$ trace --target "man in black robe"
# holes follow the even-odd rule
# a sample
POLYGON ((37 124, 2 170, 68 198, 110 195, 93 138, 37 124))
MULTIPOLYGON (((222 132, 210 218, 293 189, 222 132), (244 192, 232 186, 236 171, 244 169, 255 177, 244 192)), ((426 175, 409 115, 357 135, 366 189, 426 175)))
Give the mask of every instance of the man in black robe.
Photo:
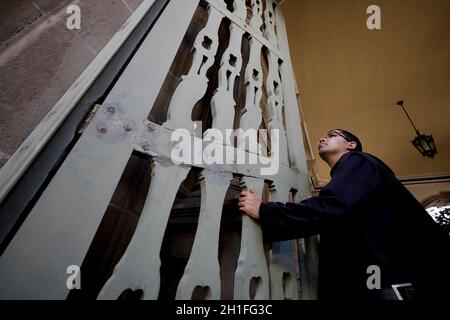
POLYGON ((302 238, 320 234, 319 253, 319 282, 318 295, 320 300, 349 299, 398 299, 398 295, 392 286, 408 283, 413 285, 403 287, 404 292, 398 289, 403 299, 442 299, 449 296, 450 287, 449 282, 450 265, 448 261, 450 256, 449 237, 429 215, 423 207, 414 197, 395 177, 394 173, 379 159, 362 151, 362 145, 358 138, 348 131, 337 129, 331 131, 319 140, 318 148, 321 158, 328 163, 331 169, 331 180, 320 192, 318 197, 312 197, 298 203, 263 202, 254 190, 242 191, 239 201, 240 210, 260 221, 265 241, 270 242, 302 238), (380 271, 381 288, 374 287, 376 268, 380 271))

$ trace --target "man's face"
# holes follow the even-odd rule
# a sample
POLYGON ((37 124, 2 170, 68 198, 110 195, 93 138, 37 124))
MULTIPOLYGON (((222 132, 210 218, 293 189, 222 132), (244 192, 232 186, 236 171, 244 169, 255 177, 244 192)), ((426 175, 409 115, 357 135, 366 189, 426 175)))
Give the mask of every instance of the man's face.
POLYGON ((318 152, 322 159, 326 158, 330 154, 336 154, 345 152, 355 147, 356 146, 355 142, 350 142, 345 139, 341 134, 339 130, 333 130, 328 132, 325 136, 321 137, 318 142, 318 152))

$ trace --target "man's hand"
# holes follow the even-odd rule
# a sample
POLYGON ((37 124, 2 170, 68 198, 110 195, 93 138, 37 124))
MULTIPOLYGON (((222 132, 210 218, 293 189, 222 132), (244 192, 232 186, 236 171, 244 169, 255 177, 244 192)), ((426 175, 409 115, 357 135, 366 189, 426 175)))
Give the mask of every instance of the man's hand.
POLYGON ((239 210, 243 211, 252 218, 259 219, 259 209, 262 201, 258 194, 257 194, 255 190, 251 189, 248 191, 242 191, 240 195, 238 206, 239 206, 239 210))

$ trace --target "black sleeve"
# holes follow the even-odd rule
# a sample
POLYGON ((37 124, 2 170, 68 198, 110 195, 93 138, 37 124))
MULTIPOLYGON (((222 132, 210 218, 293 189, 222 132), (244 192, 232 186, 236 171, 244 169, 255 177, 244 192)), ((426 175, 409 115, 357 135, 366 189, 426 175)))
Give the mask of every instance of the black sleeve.
POLYGON ((357 206, 360 205, 368 200, 372 192, 379 184, 380 178, 377 170, 371 162, 358 152, 352 152, 349 154, 345 154, 341 160, 337 169, 328 185, 321 190, 318 197, 309 198, 298 203, 288 203, 274 202, 262 203, 259 211, 262 230, 265 240, 270 242, 301 238, 320 233, 327 228, 332 227, 336 219, 342 219, 357 206))

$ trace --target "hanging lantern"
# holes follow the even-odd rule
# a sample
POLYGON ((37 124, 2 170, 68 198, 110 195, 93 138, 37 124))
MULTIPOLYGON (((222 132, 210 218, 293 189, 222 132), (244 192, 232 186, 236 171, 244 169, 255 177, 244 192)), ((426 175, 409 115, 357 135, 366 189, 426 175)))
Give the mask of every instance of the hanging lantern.
POLYGON ((403 105, 405 101, 399 101, 398 100, 397 105, 401 106, 406 115, 411 123, 416 133, 416 137, 411 142, 418 151, 425 157, 429 157, 433 159, 437 151, 433 136, 429 135, 421 134, 417 128, 416 128, 408 114, 405 109, 403 105))

